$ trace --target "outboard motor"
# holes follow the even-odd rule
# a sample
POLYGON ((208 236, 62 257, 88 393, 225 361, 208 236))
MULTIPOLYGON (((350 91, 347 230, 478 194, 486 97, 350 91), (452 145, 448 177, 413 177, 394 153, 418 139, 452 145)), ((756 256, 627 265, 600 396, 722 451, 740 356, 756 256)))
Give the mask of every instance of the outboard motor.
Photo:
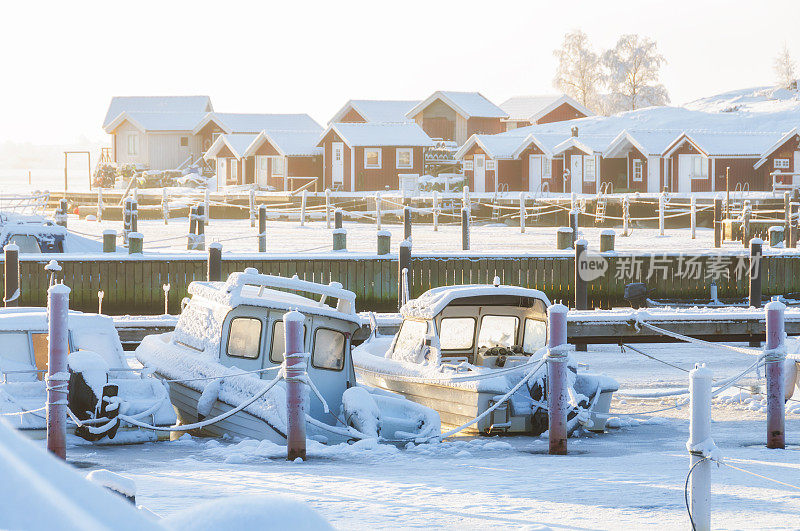
POLYGON ((71 353, 68 357, 69 373, 68 398, 68 407, 79 420, 104 419, 104 430, 97 432, 97 426, 79 425, 75 431, 76 435, 90 442, 95 442, 106 436, 113 440, 119 427, 119 422, 117 418, 119 411, 119 404, 116 398, 118 394, 118 385, 108 384, 108 365, 99 354, 89 351, 78 351, 71 353))
POLYGON ((630 283, 624 286, 624 299, 630 303, 632 308, 637 309, 647 307, 647 297, 648 291, 645 283, 630 283))

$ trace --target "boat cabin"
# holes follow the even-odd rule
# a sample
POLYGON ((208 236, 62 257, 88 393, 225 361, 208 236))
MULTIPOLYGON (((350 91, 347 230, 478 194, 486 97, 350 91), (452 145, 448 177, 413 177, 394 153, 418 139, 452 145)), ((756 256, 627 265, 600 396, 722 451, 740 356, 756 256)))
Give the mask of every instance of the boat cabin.
POLYGON ((502 367, 526 363, 529 357, 545 346, 548 338, 547 317, 548 298, 541 291, 512 286, 465 285, 443 287, 430 290, 402 307, 403 322, 392 346, 390 358, 421 363, 465 363, 486 367, 502 367))

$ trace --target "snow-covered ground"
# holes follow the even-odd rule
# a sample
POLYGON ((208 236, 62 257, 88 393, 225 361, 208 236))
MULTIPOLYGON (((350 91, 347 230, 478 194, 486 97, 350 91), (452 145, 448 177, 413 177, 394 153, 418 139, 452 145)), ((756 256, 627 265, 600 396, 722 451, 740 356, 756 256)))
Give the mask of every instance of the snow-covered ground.
MULTIPOLYGON (((136 481, 137 502, 164 516, 205 501, 256 494, 283 494, 306 502, 339 529, 463 528, 592 529, 646 528, 687 529, 683 489, 689 461, 685 445, 688 435, 687 407, 633 417, 619 415, 618 428, 602 435, 585 435, 569 440, 569 456, 548 456, 546 438, 520 437, 465 438, 402 449, 367 442, 331 447, 309 444, 309 460, 303 463, 285 462, 285 448, 269 443, 184 438, 177 441, 118 447, 69 446, 68 457, 77 465, 89 469, 108 468, 136 481)), ((761 399, 734 389, 714 402, 712 436, 730 464, 791 484, 800 484, 800 402, 788 403, 786 450, 765 450, 766 427, 761 399)), ((721 529, 763 528, 796 530, 800 525, 800 492, 726 467, 712 467, 712 526, 721 529)), ((685 387, 688 374, 633 353, 623 354, 615 346, 598 346, 576 356, 592 370, 618 378, 622 391, 685 387)), ((697 360, 707 363, 717 379, 732 376, 753 362, 748 355, 691 346, 649 345, 640 348, 665 361, 690 369, 697 360)), ((676 400, 615 400, 611 412, 632 413, 666 408, 676 400)), ((753 374, 741 384, 747 389, 764 383, 753 374)))

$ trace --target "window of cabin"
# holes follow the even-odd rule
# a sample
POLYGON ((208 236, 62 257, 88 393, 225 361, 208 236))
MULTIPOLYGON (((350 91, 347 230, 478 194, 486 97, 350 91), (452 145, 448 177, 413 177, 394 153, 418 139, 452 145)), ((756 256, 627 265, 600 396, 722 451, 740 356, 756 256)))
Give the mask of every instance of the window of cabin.
POLYGON ((643 179, 643 161, 640 159, 633 159, 633 181, 641 182, 643 179))
POLYGON ((790 163, 789 159, 774 159, 774 168, 779 169, 788 169, 790 165, 790 163))
POLYGON ((272 170, 271 172, 273 177, 282 177, 284 174, 284 159, 281 157, 276 157, 272 159, 272 170))
MULTIPOLYGON (((283 363, 285 351, 285 344, 284 325, 283 321, 275 321, 273 325, 273 330, 271 346, 269 360, 277 364, 283 363)), ((306 328, 304 324, 303 329, 303 337, 305 338, 306 328)))
POLYGON ((497 346, 508 347, 515 345, 519 323, 519 318, 515 316, 487 315, 482 318, 480 331, 478 339, 478 348, 485 347, 489 348, 497 346))
POLYGON ((485 164, 486 164, 486 170, 489 171, 494 171, 495 169, 495 161, 493 160, 487 160, 485 164))
POLYGON ((250 359, 258 358, 260 350, 260 346, 262 327, 262 323, 260 319, 248 317, 236 317, 232 319, 230 324, 227 348, 227 356, 250 359))
POLYGON ((707 159, 700 155, 692 155, 691 158, 691 177, 694 179, 704 179, 708 178, 708 168, 707 159))
POLYGON ((547 338, 547 327, 545 322, 535 319, 526 319, 525 322, 523 334, 523 352, 527 354, 534 354, 536 351, 545 346, 547 338))
POLYGON ((189 137, 187 136, 184 136, 180 137, 180 146, 183 147, 188 147, 189 145, 189 137))
POLYGON ((469 317, 453 317, 441 319, 439 337, 441 350, 467 350, 472 348, 474 341, 476 319, 469 317))
POLYGON ((381 164, 382 150, 379 148, 364 148, 364 165, 365 169, 381 169, 381 164))
POLYGON ((130 133, 127 138, 128 142, 127 143, 127 154, 131 156, 135 156, 139 154, 139 135, 136 133, 130 133))
POLYGON ((408 169, 413 168, 413 148, 398 148, 396 151, 396 167, 400 169, 408 169))
POLYGON ((480 157, 473 160, 477 169, 482 168, 484 164, 484 158, 482 157, 480 157))
POLYGON ((40 253, 41 249, 38 241, 35 236, 31 235, 18 234, 14 234, 9 238, 8 243, 12 243, 18 245, 20 253, 40 253))
POLYGON ((466 171, 472 171, 474 166, 473 165, 473 161, 471 160, 465 160, 463 163, 463 169, 466 171))
POLYGON ((312 355, 312 366, 317 368, 340 371, 344 366, 344 357, 346 340, 345 336, 342 332, 330 329, 322 328, 318 328, 314 334, 314 347, 312 355))
POLYGON ((542 179, 551 179, 552 162, 550 158, 544 157, 542 159, 543 168, 542 175, 542 179))
POLYGON ((596 160, 594 156, 584 156, 584 161, 583 166, 584 170, 584 174, 583 181, 596 181, 596 160))

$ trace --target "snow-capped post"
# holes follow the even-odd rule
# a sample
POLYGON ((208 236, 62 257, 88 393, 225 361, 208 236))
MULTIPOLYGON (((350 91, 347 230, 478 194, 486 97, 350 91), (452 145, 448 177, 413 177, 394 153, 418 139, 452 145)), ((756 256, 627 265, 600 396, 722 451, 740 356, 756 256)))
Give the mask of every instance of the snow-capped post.
POLYGON ((390 252, 391 240, 391 232, 382 230, 377 232, 377 255, 385 255, 390 252))
POLYGON ((347 235, 347 230, 343 228, 337 228, 332 231, 332 251, 346 251, 347 249, 346 239, 347 235))
POLYGON ((131 232, 129 235, 129 239, 128 244, 129 254, 141 254, 143 251, 143 234, 138 232, 131 232))
POLYGON ((627 193, 623 198, 623 210, 622 214, 623 220, 623 231, 622 236, 626 237, 629 235, 630 201, 627 193))
POLYGON ((138 232, 138 203, 135 199, 131 202, 130 223, 130 232, 138 232))
POLYGON ((162 287, 164 294, 164 315, 168 315, 169 313, 168 309, 169 303, 169 292, 171 287, 169 283, 164 283, 162 287))
POLYGON ((103 242, 103 253, 111 253, 116 252, 116 244, 117 234, 116 230, 112 229, 107 229, 102 232, 103 242))
POLYGON ((325 209, 326 229, 330 229, 331 220, 330 215, 330 206, 331 208, 330 200, 330 196, 331 192, 330 188, 325 188, 325 209))
POLYGON ((600 234, 600 252, 609 252, 615 250, 615 231, 612 229, 603 229, 600 234))
POLYGON ((787 238, 787 246, 790 248, 794 248, 797 246, 798 236, 798 221, 797 217, 798 211, 798 205, 794 202, 790 202, 789 232, 787 238))
POLYGON ((439 213, 439 200, 438 191, 434 190, 432 200, 432 215, 433 231, 438 231, 439 213))
POLYGON ((97 188, 97 213, 96 217, 98 222, 102 221, 103 209, 104 206, 103 201, 103 189, 100 185, 97 188))
POLYGON ((209 245, 208 253, 207 272, 207 281, 222 281, 222 263, 221 259, 222 251, 222 245, 218 242, 214 242, 209 245))
POLYGON ((470 250, 470 230, 469 211, 467 207, 462 207, 461 214, 461 223, 462 245, 462 250, 470 250))
POLYGON ((404 239, 410 239, 412 234, 412 229, 411 210, 409 206, 403 206, 404 239))
POLYGON ((255 195, 255 189, 251 188, 249 192, 249 216, 251 228, 256 226, 256 218, 255 195))
POLYGON ((204 216, 203 221, 203 225, 209 225, 210 219, 210 191, 207 187, 204 192, 203 213, 204 216))
POLYGON ((519 205, 520 227, 520 231, 523 235, 525 233, 526 225, 526 207, 525 200, 526 202, 526 197, 524 192, 520 192, 519 197, 519 205))
POLYGON ((663 191, 659 193, 658 213, 659 235, 663 236, 665 233, 665 217, 666 199, 666 195, 663 191))
POLYGON ((56 225, 67 227, 67 223, 68 203, 66 199, 61 199, 59 202, 59 206, 56 211, 55 217, 56 225))
POLYGON ((470 190, 468 185, 465 185, 463 188, 462 207, 465 208, 469 209, 471 206, 470 201, 471 203, 470 194, 470 190))
POLYGON ((162 201, 161 199, 162 217, 166 226, 169 220, 169 200, 168 191, 165 186, 162 190, 162 201))
POLYGON ((766 337, 765 354, 766 376, 767 412, 767 448, 774 449, 785 449, 785 394, 784 363, 786 356, 784 344, 785 330, 784 315, 785 305, 778 301, 771 301, 766 306, 766 337))
POLYGON ((407 239, 400 243, 398 254, 398 309, 400 309, 404 303, 404 294, 407 289, 407 275, 410 268, 412 246, 411 241, 407 239))
POLYGON ((571 248, 573 232, 571 228, 567 227, 559 227, 557 230, 557 250, 565 250, 571 248))
POLYGON ((572 232, 571 239, 571 243, 570 247, 574 248, 578 233, 578 222, 579 224, 578 209, 574 209, 570 211, 570 216, 569 220, 570 224, 570 228, 572 232))
POLYGON ((771 226, 768 231, 769 237, 769 247, 773 248, 780 245, 784 242, 784 227, 781 225, 777 225, 775 226, 771 226))
POLYGON ((710 459, 705 459, 701 448, 708 445, 712 441, 710 429, 711 421, 711 407, 712 371, 703 365, 696 365, 690 372, 690 431, 687 445, 690 455, 690 511, 695 531, 710 531, 710 509, 711 463, 710 459))
POLYGON ((287 429, 287 459, 293 461, 298 458, 306 460, 305 402, 307 390, 305 381, 307 377, 306 371, 307 355, 304 348, 303 334, 305 317, 298 311, 286 312, 283 317, 285 332, 284 376, 286 383, 287 429))
POLYGON ((104 291, 99 289, 98 294, 98 314, 102 314, 102 304, 104 296, 104 291))
POLYGON ((762 305, 762 277, 761 273, 762 269, 762 253, 763 241, 758 238, 754 238, 750 241, 749 272, 749 307, 760 308, 762 305))
POLYGON ((547 355, 547 389, 548 421, 549 453, 556 455, 567 455, 567 415, 568 411, 567 368, 568 353, 564 350, 567 345, 567 308, 561 304, 555 304, 548 309, 549 347, 547 355))
POLYGON ((195 248, 196 221, 196 210, 194 206, 190 206, 189 213, 189 229, 187 237, 187 250, 191 250, 195 248))
POLYGON ((789 239, 791 218, 790 217, 791 210, 790 209, 790 194, 787 190, 784 194, 784 242, 785 247, 789 247, 789 239))
POLYGON ((376 225, 376 230, 381 231, 382 205, 382 200, 380 192, 376 192, 375 201, 376 225))
POLYGON ((337 208, 334 212, 334 229, 339 229, 343 228, 343 214, 341 209, 337 208))
POLYGON ((749 199, 744 201, 742 216, 743 214, 742 233, 742 240, 744 246, 750 241, 751 237, 751 225, 752 211, 749 199))
POLYGON ((67 372, 69 288, 63 284, 56 284, 48 288, 48 371, 46 377, 47 394, 46 411, 46 429, 47 449, 62 459, 66 459, 66 429, 67 385, 69 377, 67 372))
POLYGON ((302 228, 305 224, 306 216, 307 194, 307 190, 305 188, 302 192, 301 197, 300 223, 300 225, 302 228))
POLYGON ((204 203, 196 206, 197 219, 196 228, 195 249, 201 250, 205 250, 205 227, 207 216, 204 203))
POLYGON ((722 200, 719 198, 714 198, 714 220, 713 224, 714 232, 714 248, 720 248, 722 244, 722 200))
POLYGON ((690 200, 690 219, 691 239, 696 239, 696 217, 697 213, 696 204, 696 197, 693 195, 690 200))
POLYGON ((19 305, 20 285, 19 256, 19 248, 17 244, 9 243, 4 246, 4 301, 5 307, 15 307, 19 305))
POLYGON ((266 252, 266 205, 259 205, 258 212, 258 246, 259 252, 266 252))

